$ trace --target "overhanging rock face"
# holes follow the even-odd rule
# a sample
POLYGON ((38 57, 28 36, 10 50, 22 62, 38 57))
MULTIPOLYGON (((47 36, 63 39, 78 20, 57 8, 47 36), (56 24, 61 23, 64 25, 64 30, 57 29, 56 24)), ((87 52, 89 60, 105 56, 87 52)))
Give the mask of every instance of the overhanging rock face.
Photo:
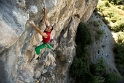
POLYGON ((34 83, 38 78, 41 82, 50 83, 67 83, 69 79, 68 74, 68 69, 72 62, 75 55, 75 36, 78 24, 80 22, 80 18, 84 22, 88 20, 96 6, 98 0, 0 0, 0 36, 1 34, 0 41, 0 71, 1 69, 0 76, 0 83, 34 83), (46 5, 48 18, 50 23, 54 28, 53 32, 52 33, 52 37, 54 40, 54 47, 57 51, 56 52, 52 52, 51 50, 46 49, 42 50, 42 55, 39 61, 38 61, 34 59, 35 55, 35 51, 34 50, 35 46, 41 44, 42 38, 27 22, 29 21, 27 20, 33 20, 39 28, 43 30, 45 28, 44 23, 42 20, 43 18, 43 14, 42 10, 44 1, 46 5), (55 58, 55 63, 54 67, 51 67, 51 63, 55 58), (61 56, 58 59, 57 56, 61 56), (50 57, 50 60, 46 59, 50 57), (65 65, 61 64, 65 62, 65 65), (45 52, 49 52, 50 53, 45 53, 45 52), (45 64, 43 63, 47 63, 47 65, 45 64))

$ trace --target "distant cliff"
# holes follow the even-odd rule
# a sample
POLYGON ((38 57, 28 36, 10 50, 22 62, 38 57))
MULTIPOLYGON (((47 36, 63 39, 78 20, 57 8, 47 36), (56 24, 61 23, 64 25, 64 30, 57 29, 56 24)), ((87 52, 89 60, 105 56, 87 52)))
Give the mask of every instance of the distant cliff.
POLYGON ((36 45, 37 45, 41 44, 42 39, 40 35, 27 23, 28 20, 32 20, 36 23, 39 28, 43 30, 45 28, 43 20, 43 14, 42 10, 43 6, 43 0, 0 0, 0 36, 1 34, 0 41, 0 83, 34 83, 38 79, 43 83, 68 83, 68 69, 72 62, 75 55, 75 36, 77 28, 78 25, 80 21, 86 22, 89 19, 97 4, 97 0, 45 0, 45 2, 47 10, 48 18, 51 24, 54 28, 53 32, 52 33, 52 38, 54 39, 54 43, 53 47, 58 51, 54 52, 52 51, 47 49, 43 50, 42 56, 40 60, 38 61, 34 59, 35 55, 34 49, 36 45), (54 57, 56 62, 53 68, 50 66, 52 58, 51 60, 47 59, 51 56, 52 56, 54 57), (57 56, 61 56, 58 59, 57 56), (50 64, 45 64, 43 63, 48 63, 50 64))

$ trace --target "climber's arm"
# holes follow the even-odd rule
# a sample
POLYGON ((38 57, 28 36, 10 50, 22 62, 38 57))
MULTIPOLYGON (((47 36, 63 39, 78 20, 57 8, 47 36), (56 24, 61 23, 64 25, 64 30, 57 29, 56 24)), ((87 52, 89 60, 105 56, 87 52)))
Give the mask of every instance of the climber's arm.
POLYGON ((32 25, 35 30, 41 35, 45 37, 47 37, 47 34, 45 33, 37 27, 33 21, 30 21, 29 24, 32 25))
POLYGON ((46 8, 43 8, 44 16, 45 25, 48 26, 50 26, 48 19, 46 12, 46 8))

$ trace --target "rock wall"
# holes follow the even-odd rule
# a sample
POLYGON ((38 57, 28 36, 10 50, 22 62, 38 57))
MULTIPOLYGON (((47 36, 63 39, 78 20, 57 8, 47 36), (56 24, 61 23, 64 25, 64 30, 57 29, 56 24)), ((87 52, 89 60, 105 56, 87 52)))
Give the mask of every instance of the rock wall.
POLYGON ((67 83, 69 82, 68 69, 72 62, 75 55, 75 49, 76 45, 74 39, 75 41, 75 36, 78 25, 81 19, 84 23, 88 20, 91 15, 97 4, 97 0, 44 0, 46 1, 40 0, 0 0, 0 36, 1 34, 0 41, 0 83, 35 83, 36 81, 40 81, 40 83, 67 83), (42 50, 42 54, 39 61, 34 58, 36 57, 34 49, 37 45, 42 44, 42 39, 40 35, 27 23, 29 20, 33 20, 39 28, 43 30, 45 28, 43 20, 43 14, 42 10, 44 1, 47 9, 47 13, 50 23, 54 28, 52 32, 52 37, 54 40, 53 48, 54 47, 56 51, 52 51, 46 48, 47 49, 42 50))

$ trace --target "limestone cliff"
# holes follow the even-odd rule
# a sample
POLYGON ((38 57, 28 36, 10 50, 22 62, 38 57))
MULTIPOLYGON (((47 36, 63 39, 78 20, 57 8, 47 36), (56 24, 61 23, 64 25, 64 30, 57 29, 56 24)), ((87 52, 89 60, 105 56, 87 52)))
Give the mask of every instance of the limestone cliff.
POLYGON ((52 33, 52 38, 54 39, 54 43, 53 47, 56 49, 56 53, 48 49, 44 49, 41 57, 39 61, 38 61, 34 59, 35 56, 34 47, 42 43, 42 37, 28 24, 28 20, 32 20, 36 23, 39 28, 43 30, 44 29, 43 14, 42 10, 43 6, 43 0, 0 0, 0 36, 1 34, 0 41, 0 83, 35 83, 36 80, 39 79, 40 83, 69 83, 68 69, 72 62, 75 55, 75 36, 78 25, 81 19, 84 23, 88 20, 91 15, 97 4, 97 0, 45 0, 46 7, 47 9, 47 13, 50 23, 54 28, 53 32, 52 33), (50 67, 53 62, 54 66, 50 67), (57 56, 61 56, 59 57, 57 59, 57 56))

